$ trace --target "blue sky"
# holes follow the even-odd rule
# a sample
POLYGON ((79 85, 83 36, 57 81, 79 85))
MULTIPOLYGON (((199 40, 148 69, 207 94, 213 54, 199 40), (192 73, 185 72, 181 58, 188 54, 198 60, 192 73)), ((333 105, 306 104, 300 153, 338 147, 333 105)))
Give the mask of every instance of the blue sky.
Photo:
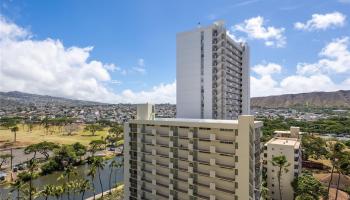
MULTIPOLYGON (((219 19, 225 20, 227 28, 235 38, 248 42, 251 48, 252 88, 252 95, 257 96, 325 90, 350 89, 350 68, 349 47, 350 28, 349 24, 350 8, 350 0, 328 1, 265 0, 231 1, 224 0, 210 1, 163 1, 159 0, 141 1, 94 1, 90 0, 84 1, 34 1, 0 0, 1 4, 2 29, 10 29, 2 35, 13 43, 3 42, 0 54, 2 58, 0 76, 7 82, 0 87, 3 91, 16 90, 74 98, 112 102, 137 102, 146 101, 175 103, 176 55, 176 33, 195 28, 199 22, 203 25, 207 25, 219 19), (79 61, 65 62, 66 56, 56 56, 38 59, 38 55, 43 57, 51 51, 41 47, 50 44, 61 49, 63 55, 68 54, 79 61), (65 65, 61 69, 67 69, 61 73, 59 64, 52 70, 48 60, 65 65), (18 73, 18 70, 27 69, 27 74, 18 73), (18 34, 12 26, 26 33, 18 34), (20 55, 27 50, 34 55, 20 55), (73 47, 79 50, 72 53, 68 50, 73 47), (74 73, 79 74, 78 81, 74 80, 74 73), (63 86, 50 86, 64 82, 63 86), (33 73, 48 72, 37 76, 33 73), (90 63, 97 60, 97 65, 90 63), (93 72, 88 75, 87 69, 93 72), (40 45, 44 40, 46 45, 40 45), (302 23, 297 27, 296 22, 302 23)), ((59 51, 51 49, 54 53, 59 51)))

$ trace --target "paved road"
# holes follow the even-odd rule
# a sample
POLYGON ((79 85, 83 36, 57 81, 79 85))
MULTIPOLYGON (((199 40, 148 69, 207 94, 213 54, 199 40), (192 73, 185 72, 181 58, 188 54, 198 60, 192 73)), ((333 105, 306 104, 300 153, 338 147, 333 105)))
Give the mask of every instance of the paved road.
MULTIPOLYGON (((24 152, 24 148, 19 148, 21 149, 14 149, 12 150, 13 160, 13 166, 24 162, 30 160, 33 156, 34 155, 33 153, 29 154, 25 154, 24 152)), ((0 150, 0 154, 10 154, 10 150, 9 149, 7 150, 0 150)), ((7 168, 10 167, 10 162, 9 162, 4 165, 3 164, 3 168, 7 168)), ((44 158, 44 156, 39 153, 37 153, 36 156, 38 158, 44 158)))

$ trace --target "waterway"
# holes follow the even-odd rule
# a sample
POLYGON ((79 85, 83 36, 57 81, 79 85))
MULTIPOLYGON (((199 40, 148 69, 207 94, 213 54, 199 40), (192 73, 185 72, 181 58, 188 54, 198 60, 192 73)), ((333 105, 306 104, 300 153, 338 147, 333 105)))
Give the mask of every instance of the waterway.
MULTIPOLYGON (((56 185, 63 184, 64 180, 57 181, 58 177, 63 173, 61 172, 55 172, 55 173, 44 176, 39 177, 33 181, 34 186, 38 188, 38 190, 42 189, 45 185, 50 184, 58 184, 56 185)), ((110 172, 109 163, 113 160, 111 159, 105 162, 105 166, 103 170, 101 170, 101 177, 102 181, 103 191, 109 190, 109 182, 110 172)), ((0 200, 16 199, 17 195, 16 191, 11 192, 11 188, 8 186, 0 186, 0 200)), ((112 175, 111 182, 113 187, 117 183, 123 183, 123 168, 118 169, 114 169, 112 175)), ((77 178, 85 178, 91 180, 87 175, 90 167, 88 164, 76 167, 77 174, 78 172, 77 178)), ((95 193, 97 194, 102 192, 97 173, 94 181, 95 189, 95 193)), ((94 191, 90 190, 85 193, 84 197, 87 198, 93 196, 93 192, 94 191)), ((76 194, 74 199, 81 199, 81 194, 76 194)), ((68 200, 67 195, 64 195, 62 200, 68 200)), ((123 157, 117 157, 116 160, 121 161, 123 157)), ((38 200, 42 200, 45 198, 39 197, 38 200)), ((52 197, 48 200, 53 200, 56 199, 52 197)), ((72 200, 72 192, 70 199, 72 200)))

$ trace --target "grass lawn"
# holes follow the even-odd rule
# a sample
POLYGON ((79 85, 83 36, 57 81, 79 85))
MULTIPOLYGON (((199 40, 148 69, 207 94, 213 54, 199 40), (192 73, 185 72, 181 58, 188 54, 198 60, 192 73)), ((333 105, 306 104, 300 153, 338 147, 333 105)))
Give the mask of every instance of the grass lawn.
MULTIPOLYGON (((46 133, 46 131, 43 127, 39 126, 34 127, 31 133, 29 132, 27 127, 19 125, 19 130, 17 133, 17 142, 13 145, 14 147, 19 146, 26 146, 31 144, 38 143, 44 141, 52 142, 60 144, 71 144, 76 142, 80 142, 84 145, 88 145, 91 140, 101 139, 102 137, 106 137, 107 133, 107 130, 100 131, 96 132, 95 136, 93 136, 88 132, 83 131, 84 127, 82 126, 79 127, 79 130, 71 135, 67 135, 67 133, 63 131, 60 131, 58 127, 51 127, 49 133, 46 133)), ((0 129, 0 147, 7 143, 13 143, 14 137, 14 133, 7 129, 0 129)))

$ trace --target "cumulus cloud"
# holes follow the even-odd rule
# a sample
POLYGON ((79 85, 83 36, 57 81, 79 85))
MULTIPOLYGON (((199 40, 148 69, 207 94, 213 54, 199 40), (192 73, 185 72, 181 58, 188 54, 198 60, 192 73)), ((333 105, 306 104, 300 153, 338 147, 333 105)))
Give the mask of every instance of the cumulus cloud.
POLYGON ((246 39, 242 37, 238 37, 233 33, 228 30, 226 33, 230 38, 236 42, 241 43, 242 41, 242 43, 246 42, 246 39))
POLYGON ((305 75, 305 74, 326 73, 330 74, 335 73, 343 73, 350 72, 350 60, 349 41, 349 37, 339 38, 335 39, 331 42, 325 46, 319 54, 322 59, 315 63, 299 63, 297 66, 297 73, 305 75))
POLYGON ((284 47, 286 44, 286 38, 284 35, 285 28, 281 27, 282 28, 278 28, 271 26, 266 27, 265 24, 264 18, 260 16, 258 16, 246 20, 245 19, 243 23, 238 24, 233 27, 233 31, 238 31, 243 32, 247 34, 248 38, 253 39, 255 39, 264 40, 266 46, 279 47, 284 47))
POLYGON ((282 69, 282 68, 279 64, 273 63, 269 63, 265 65, 261 64, 254 66, 252 69, 254 72, 262 76, 265 76, 270 75, 276 73, 280 73, 282 69))
MULTIPOLYGON (((123 91, 119 94, 115 93, 109 86, 111 84, 120 84, 120 81, 112 79, 110 72, 118 71, 124 74, 124 70, 111 63, 107 64, 97 60, 90 60, 89 57, 93 47, 65 47, 61 41, 48 38, 44 40, 33 40, 29 31, 9 21, 0 15, 0 47, 1 51, 0 58, 0 91, 19 91, 78 99, 95 101, 113 103, 117 103, 121 102, 130 103, 142 102, 147 101, 157 103, 162 103, 169 102, 174 103, 175 99, 175 90, 170 90, 174 83, 166 84, 162 84, 154 87, 149 91, 134 92, 130 90, 123 91)), ((138 67, 144 67, 143 59, 138 62, 138 67)))
POLYGON ((274 63, 260 64, 253 67, 252 70, 259 76, 251 76, 251 92, 252 96, 264 96, 281 94, 320 91, 331 91, 344 89, 345 90, 350 89, 350 77, 338 83, 332 80, 332 75, 348 75, 350 71, 350 53, 348 49, 349 42, 349 38, 343 37, 334 40, 324 47, 319 54, 322 58, 318 61, 310 64, 306 63, 298 63, 296 67, 296 73, 278 80, 273 76, 278 73, 279 73, 283 70, 282 66, 274 63))
POLYGON ((314 30, 325 30, 329 28, 341 27, 345 25, 346 16, 343 14, 339 12, 331 12, 333 13, 321 14, 313 14, 311 19, 304 23, 300 22, 296 22, 294 25, 295 28, 299 30, 313 31, 314 30))
POLYGON ((151 102, 175 103, 176 97, 176 81, 173 81, 175 82, 169 84, 165 84, 161 83, 160 85, 156 86, 155 86, 149 91, 134 92, 131 90, 126 90, 122 92, 122 96, 127 99, 132 99, 134 103, 151 102))
POLYGON ((264 96, 284 94, 288 94, 308 92, 319 91, 332 91, 344 89, 345 90, 350 88, 350 80, 346 80, 338 84, 333 81, 329 76, 322 74, 317 74, 309 76, 298 75, 294 75, 288 76, 278 81, 274 79, 271 75, 266 75, 258 77, 251 76, 251 91, 252 97, 260 96, 264 96))

